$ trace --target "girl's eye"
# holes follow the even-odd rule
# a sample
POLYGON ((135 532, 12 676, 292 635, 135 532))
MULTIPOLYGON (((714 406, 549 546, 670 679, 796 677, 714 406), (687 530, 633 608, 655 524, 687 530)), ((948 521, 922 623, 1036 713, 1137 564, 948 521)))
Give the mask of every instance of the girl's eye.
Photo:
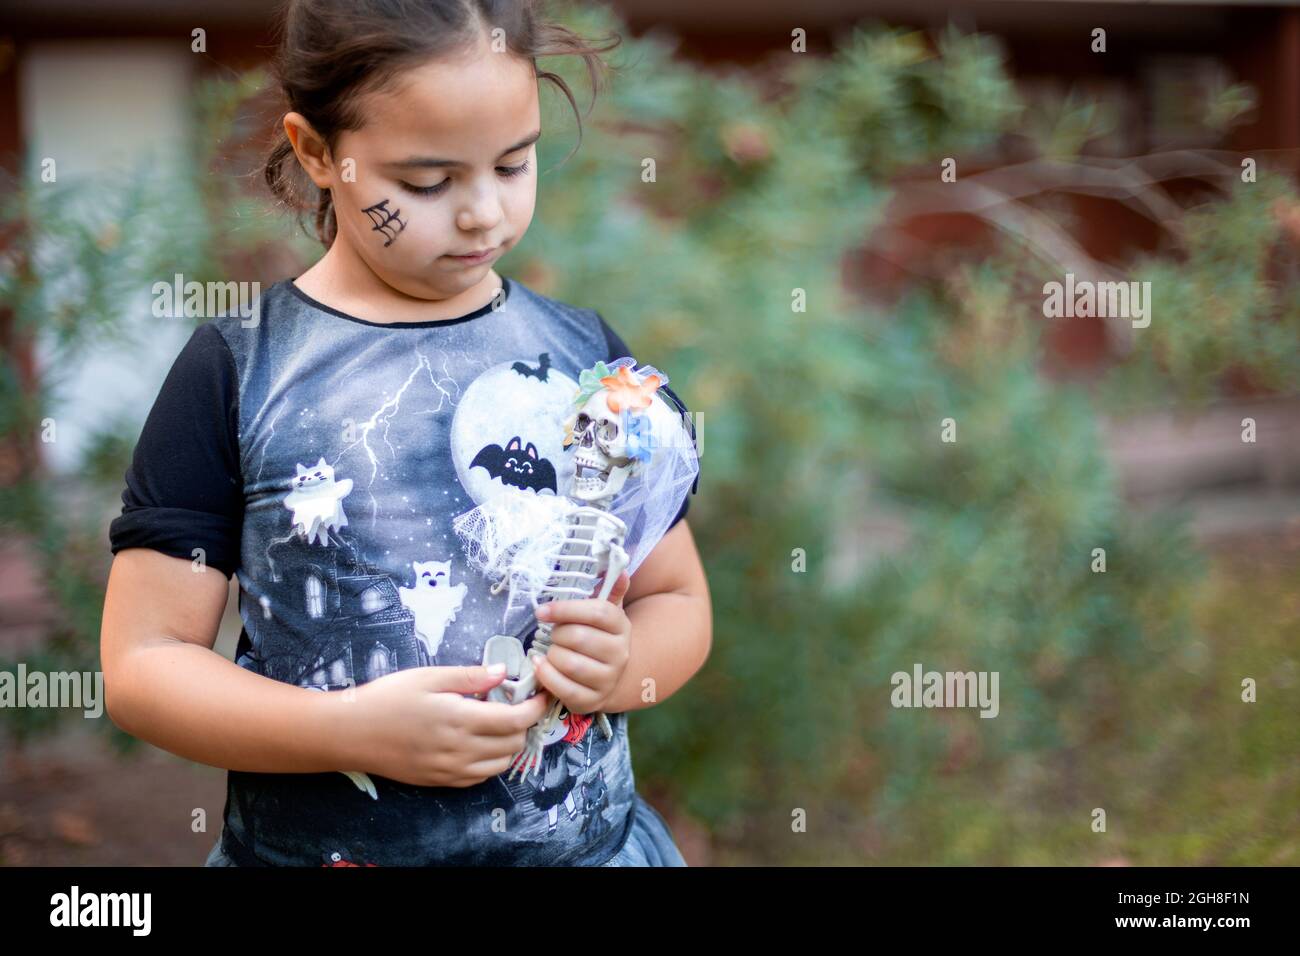
MULTIPOLYGON (((423 187, 410 184, 404 181, 398 181, 401 188, 410 193, 423 196, 435 195, 444 191, 450 185, 451 181, 449 177, 436 185, 423 187)), ((497 167, 497 173, 506 178, 512 178, 526 174, 530 169, 530 162, 526 161, 519 165, 511 167, 497 167)))
POLYGON ((519 176, 527 173, 530 167, 529 161, 525 160, 522 164, 512 167, 498 167, 498 172, 502 175, 508 178, 519 176))
POLYGON ((399 184, 401 188, 410 193, 423 196, 439 194, 446 189, 450 183, 450 179, 446 179, 441 182, 432 186, 419 187, 399 180, 399 184))

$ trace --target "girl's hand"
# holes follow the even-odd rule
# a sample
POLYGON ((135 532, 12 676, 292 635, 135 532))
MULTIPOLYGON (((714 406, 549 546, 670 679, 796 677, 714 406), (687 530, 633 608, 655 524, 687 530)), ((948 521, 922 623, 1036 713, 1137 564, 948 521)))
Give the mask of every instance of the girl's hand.
POLYGON ((554 700, 543 690, 518 705, 474 699, 504 680, 504 673, 490 674, 485 666, 436 666, 405 669, 358 686, 352 699, 340 700, 341 711, 355 713, 355 733, 350 736, 357 763, 339 770, 362 770, 414 785, 469 787, 508 770, 513 756, 524 747, 527 729, 541 719, 554 700))
POLYGON ((586 714, 601 710, 621 679, 629 661, 632 624, 622 607, 623 599, 630 585, 630 578, 624 570, 605 601, 594 598, 548 602, 537 609, 537 620, 556 622, 551 634, 552 645, 545 659, 536 662, 536 679, 574 714, 586 714))

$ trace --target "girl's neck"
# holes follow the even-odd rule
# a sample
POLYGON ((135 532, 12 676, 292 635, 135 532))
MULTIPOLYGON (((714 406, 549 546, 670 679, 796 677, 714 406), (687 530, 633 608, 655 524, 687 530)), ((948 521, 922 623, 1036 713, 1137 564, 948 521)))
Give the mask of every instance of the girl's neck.
POLYGON ((501 278, 492 268, 470 288, 441 300, 417 298, 392 287, 378 276, 340 240, 336 239, 324 256, 294 280, 294 284, 310 297, 341 312, 378 323, 437 321, 458 318, 489 304, 504 284, 501 278))

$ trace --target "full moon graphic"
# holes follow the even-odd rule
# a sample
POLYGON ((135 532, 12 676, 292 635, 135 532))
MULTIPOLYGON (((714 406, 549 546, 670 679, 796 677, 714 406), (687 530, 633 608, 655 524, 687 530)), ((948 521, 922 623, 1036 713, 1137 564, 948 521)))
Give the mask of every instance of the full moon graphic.
MULTIPOLYGON (((545 468, 534 468, 527 446, 534 445, 537 466, 546 461, 555 469, 556 493, 567 494, 573 479, 572 451, 563 449, 564 423, 574 409, 573 400, 580 386, 573 379, 537 359, 504 362, 484 371, 468 386, 457 405, 450 430, 450 447, 458 478, 477 506, 503 489, 503 478, 513 473, 501 468, 501 474, 493 474, 483 464, 471 466, 481 452, 493 445, 505 450, 517 437, 519 450, 504 453, 513 460, 530 461, 524 468, 534 474, 545 473, 545 468)), ((553 493, 549 490, 533 489, 544 495, 553 493)), ((500 457, 491 452, 486 457, 500 457)))

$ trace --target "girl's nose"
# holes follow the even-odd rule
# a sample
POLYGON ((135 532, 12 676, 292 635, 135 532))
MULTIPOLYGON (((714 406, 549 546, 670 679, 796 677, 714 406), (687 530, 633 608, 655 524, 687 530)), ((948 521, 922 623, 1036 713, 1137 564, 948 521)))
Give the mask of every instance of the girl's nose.
POLYGON ((503 210, 495 188, 485 187, 475 190, 457 217, 459 228, 466 232, 475 232, 483 234, 490 234, 503 219, 503 210))

